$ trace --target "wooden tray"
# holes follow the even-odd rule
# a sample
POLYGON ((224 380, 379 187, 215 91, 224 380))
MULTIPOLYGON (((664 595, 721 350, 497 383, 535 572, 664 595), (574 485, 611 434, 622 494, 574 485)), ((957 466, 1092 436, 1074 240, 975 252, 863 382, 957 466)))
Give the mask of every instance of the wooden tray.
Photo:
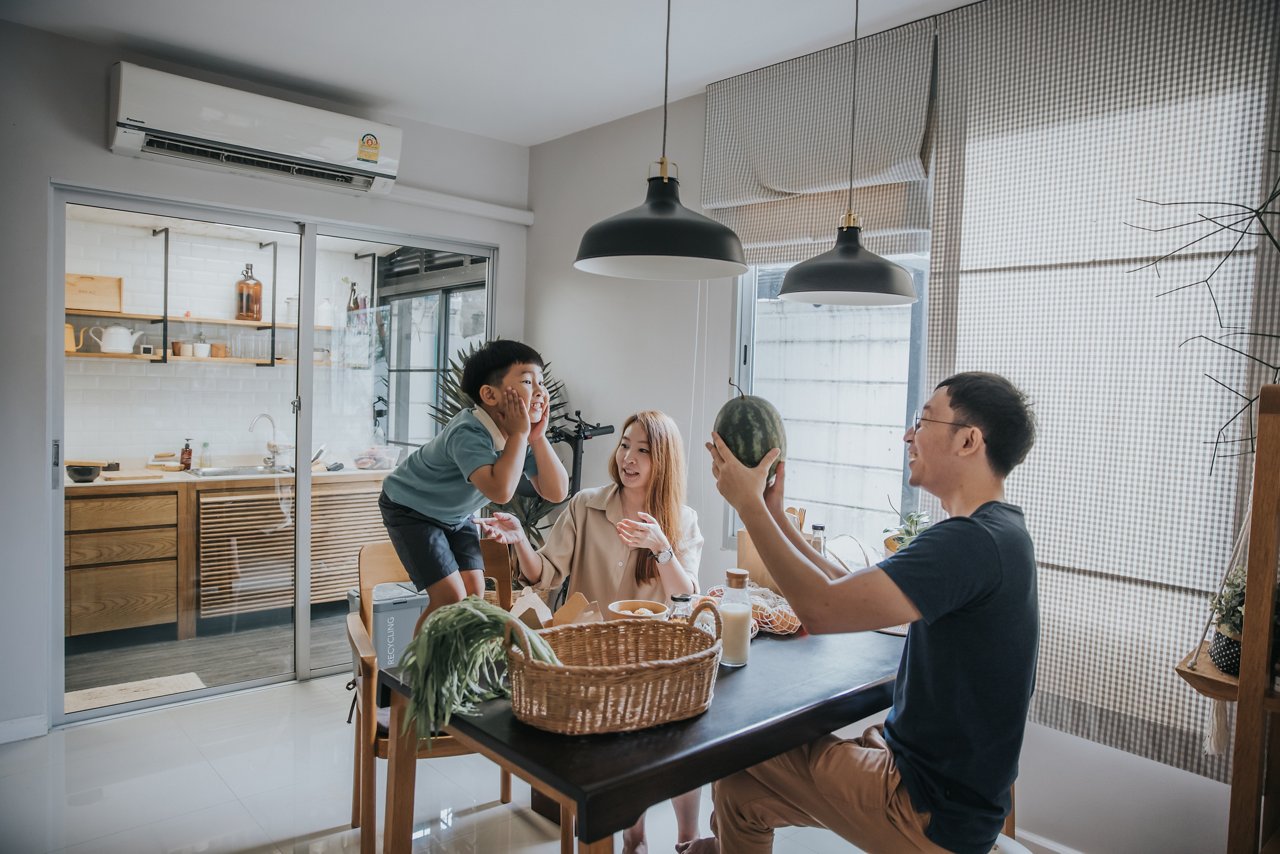
POLYGON ((122 277, 117 277, 74 274, 65 274, 65 294, 66 310, 83 309, 99 311, 122 312, 122 277))
POLYGON ((1175 667, 1176 672, 1198 692, 1204 695, 1218 700, 1233 701, 1237 700, 1239 678, 1222 673, 1213 663, 1209 655, 1210 641, 1203 641, 1199 647, 1200 654, 1194 670, 1190 669, 1190 663, 1196 651, 1192 650, 1175 667))

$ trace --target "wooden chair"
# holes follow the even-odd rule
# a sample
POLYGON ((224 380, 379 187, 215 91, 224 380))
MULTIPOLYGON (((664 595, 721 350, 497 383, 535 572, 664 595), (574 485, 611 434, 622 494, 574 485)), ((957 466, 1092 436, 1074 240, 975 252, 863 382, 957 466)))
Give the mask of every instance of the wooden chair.
MULTIPOLYGON (((360 612, 347 615, 347 630, 350 646, 360 663, 356 684, 356 715, 351 826, 361 828, 361 854, 372 854, 376 846, 376 788, 375 759, 388 757, 389 710, 377 708, 377 657, 371 638, 373 588, 380 583, 410 581, 391 543, 366 544, 360 549, 358 563, 360 612)), ((512 566, 510 548, 490 540, 481 540, 481 547, 486 577, 494 577, 500 606, 508 609, 511 605, 512 566)), ((418 753, 419 759, 461 755, 473 752, 448 735, 438 735, 433 739, 429 752, 423 740, 418 753)), ((500 768, 500 802, 509 803, 511 799, 511 776, 509 771, 500 768)))

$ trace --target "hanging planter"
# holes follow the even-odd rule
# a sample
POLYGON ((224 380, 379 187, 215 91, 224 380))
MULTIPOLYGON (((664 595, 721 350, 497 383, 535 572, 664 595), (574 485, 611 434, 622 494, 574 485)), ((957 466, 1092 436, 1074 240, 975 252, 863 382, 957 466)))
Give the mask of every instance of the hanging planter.
POLYGON ((1229 636, 1219 631, 1215 631, 1209 650, 1209 655, 1212 662, 1222 673, 1239 677, 1241 644, 1238 638, 1229 636))

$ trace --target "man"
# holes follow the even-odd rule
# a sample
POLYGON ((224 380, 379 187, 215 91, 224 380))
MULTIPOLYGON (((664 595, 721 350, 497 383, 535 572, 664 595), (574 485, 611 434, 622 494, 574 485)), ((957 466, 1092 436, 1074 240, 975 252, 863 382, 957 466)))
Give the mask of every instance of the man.
POLYGON ((776 448, 753 469, 740 464, 716 434, 709 448, 719 491, 738 512, 768 569, 810 633, 854 632, 910 623, 887 720, 852 741, 828 736, 714 783, 713 838, 677 846, 680 852, 742 854, 771 851, 774 827, 825 826, 868 852, 949 851, 988 854, 1008 813, 1034 680, 1038 635, 1035 560, 1021 510, 1003 501, 1005 476, 1024 459, 1034 440, 1034 419, 1022 394, 1004 378, 990 373, 961 373, 942 381, 905 435, 911 483, 938 497, 949 518, 925 530, 906 548, 871 567, 849 574, 814 551, 782 513, 785 463, 780 463, 773 483, 767 483, 769 465, 780 455, 776 448))

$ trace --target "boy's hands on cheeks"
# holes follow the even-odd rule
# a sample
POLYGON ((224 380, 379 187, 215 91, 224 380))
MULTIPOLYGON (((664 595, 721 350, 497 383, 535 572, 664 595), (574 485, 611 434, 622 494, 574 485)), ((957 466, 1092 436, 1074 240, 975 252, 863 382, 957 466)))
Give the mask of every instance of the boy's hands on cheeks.
POLYGON ((528 404, 516 389, 508 387, 500 390, 500 398, 497 405, 494 419, 499 428, 508 436, 524 436, 529 434, 531 429, 528 404))
POLYGON ((533 441, 544 437, 548 426, 551 408, 549 398, 544 398, 540 400, 540 405, 531 400, 530 405, 530 411, 539 411, 539 415, 536 421, 532 421, 530 428, 530 440, 533 441))
MULTIPOLYGON (((770 450, 756 467, 750 468, 741 463, 727 447, 719 435, 713 431, 711 441, 706 446, 712 457, 712 473, 716 480, 718 491, 739 513, 753 501, 764 501, 770 466, 782 453, 776 448, 770 450)), ((774 500, 780 502, 781 492, 777 478, 773 488, 778 492, 774 500)))

